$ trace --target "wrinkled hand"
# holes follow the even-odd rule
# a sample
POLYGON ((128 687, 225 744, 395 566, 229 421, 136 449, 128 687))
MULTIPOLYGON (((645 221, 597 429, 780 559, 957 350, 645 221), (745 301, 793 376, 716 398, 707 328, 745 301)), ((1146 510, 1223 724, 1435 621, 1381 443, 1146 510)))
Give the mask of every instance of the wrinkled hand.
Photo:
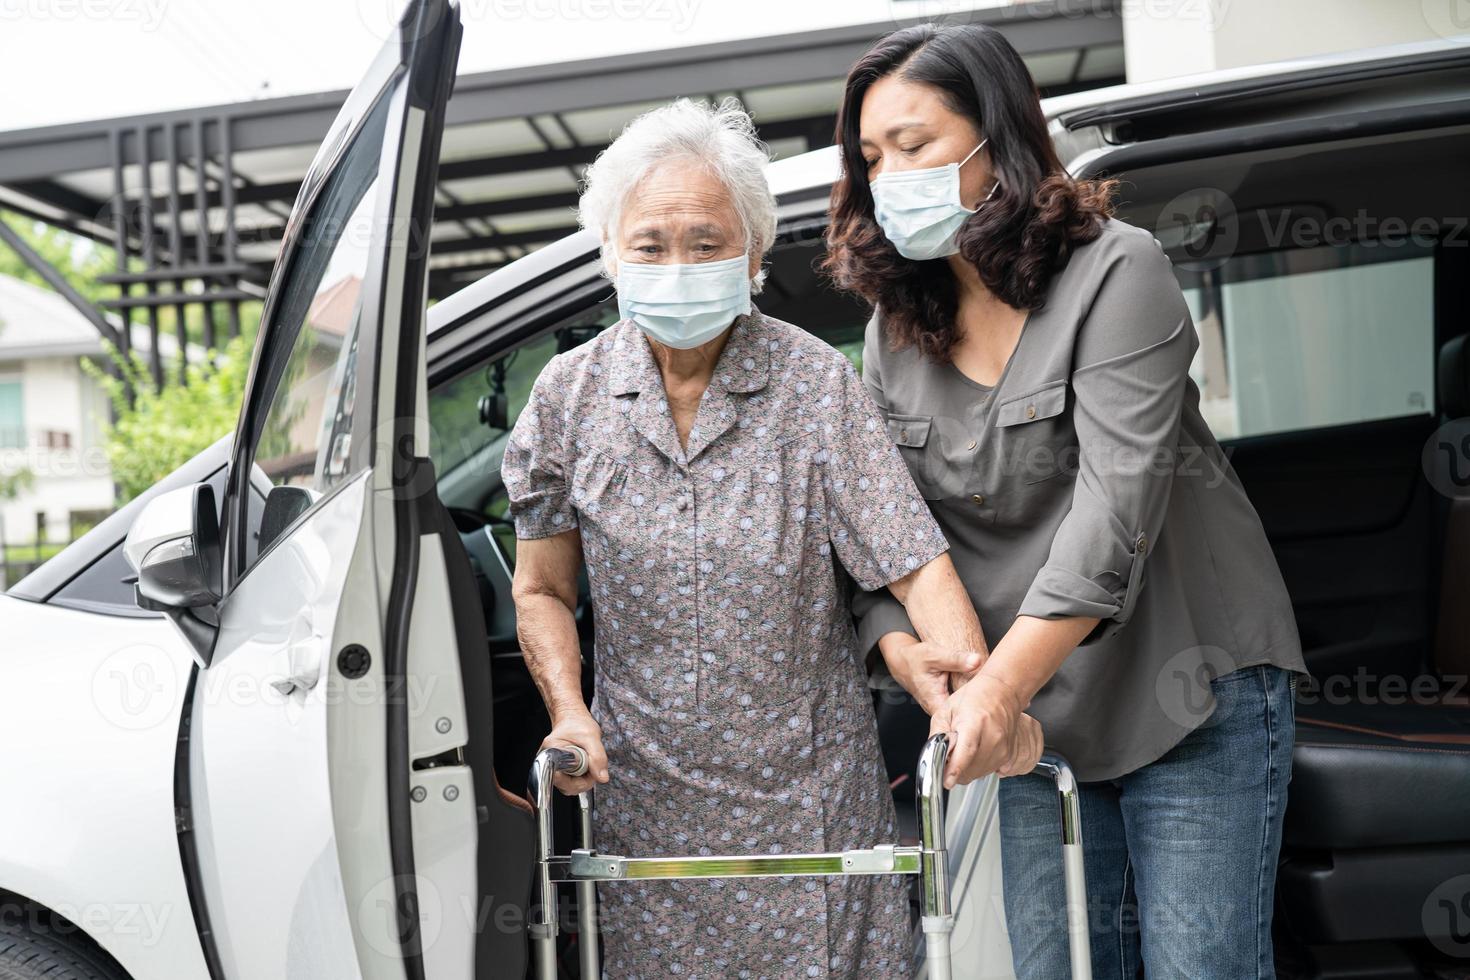
POLYGON ((879 648, 890 673, 930 716, 942 708, 953 690, 978 671, 985 661, 983 655, 975 651, 954 650, 921 641, 905 633, 895 632, 880 639, 879 648))
POLYGON ((553 775, 553 784, 564 794, 573 795, 590 790, 598 783, 608 783, 608 762, 602 740, 601 728, 584 707, 558 716, 554 721, 552 729, 542 742, 541 748, 552 747, 565 748, 576 746, 586 752, 588 757, 588 771, 578 778, 559 772, 553 775))
POLYGON ((948 732, 951 742, 944 777, 945 789, 968 783, 992 773, 1005 776, 1029 773, 1041 757, 1043 737, 1039 722, 1024 713, 1024 705, 1015 690, 1004 682, 981 671, 952 694, 931 717, 931 733, 948 732))

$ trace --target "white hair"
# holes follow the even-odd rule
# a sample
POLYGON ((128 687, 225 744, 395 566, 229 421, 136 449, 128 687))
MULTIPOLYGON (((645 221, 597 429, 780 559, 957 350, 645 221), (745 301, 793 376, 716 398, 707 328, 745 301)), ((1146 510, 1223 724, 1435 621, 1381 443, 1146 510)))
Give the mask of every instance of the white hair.
MULTIPOLYGON (((745 234, 747 252, 764 257, 773 243, 777 227, 776 203, 764 175, 770 152, 756 136, 753 120, 736 99, 729 97, 716 106, 683 98, 635 117, 586 170, 577 213, 581 226, 600 235, 604 275, 611 275, 609 258, 616 250, 615 240, 622 210, 634 190, 654 166, 676 160, 692 161, 702 165, 726 187, 745 234)), ((752 282, 752 291, 758 293, 766 275, 763 267, 752 282)))

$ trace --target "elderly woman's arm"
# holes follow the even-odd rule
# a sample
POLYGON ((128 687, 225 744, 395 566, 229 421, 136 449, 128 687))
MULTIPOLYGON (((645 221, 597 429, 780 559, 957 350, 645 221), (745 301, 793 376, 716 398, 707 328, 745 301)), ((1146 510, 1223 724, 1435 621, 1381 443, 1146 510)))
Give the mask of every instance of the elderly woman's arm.
POLYGON ((1030 772, 1042 754, 1043 740, 1039 723, 1024 713, 1031 699, 999 673, 979 670, 985 659, 985 643, 975 611, 949 556, 944 553, 914 572, 888 585, 888 590, 902 605, 922 641, 901 633, 888 634, 884 657, 894 675, 918 675, 923 685, 945 685, 951 675, 961 675, 956 693, 924 706, 931 716, 931 732, 950 732, 952 742, 945 774, 946 788, 994 772, 1007 776, 1030 772))
POLYGON ((582 698, 580 644, 574 616, 577 602, 577 575, 582 561, 580 532, 574 531, 519 542, 512 592, 516 610, 518 639, 529 671, 547 707, 553 726, 542 746, 577 746, 589 753, 588 775, 574 778, 560 773, 553 778, 556 785, 571 795, 608 780, 607 761, 599 727, 582 698))
POLYGON ((889 663, 892 670, 932 715, 931 731, 949 731, 952 739, 946 786, 993 771, 1009 772, 1030 769, 1040 752, 1040 729, 1015 696, 1004 694, 999 678, 979 684, 990 694, 976 710, 945 712, 949 675, 974 671, 985 657, 985 643, 974 608, 946 552, 949 545, 915 487, 907 467, 890 440, 872 398, 846 359, 834 364, 830 390, 823 398, 827 462, 824 480, 831 545, 845 568, 861 588, 873 594, 886 587, 904 606, 904 615, 925 642, 889 663))
POLYGON ((512 592, 516 608, 518 635, 528 667, 545 703, 554 726, 542 745, 579 746, 589 754, 589 773, 574 779, 558 773, 553 782, 566 793, 577 793, 608 779, 606 758, 599 728, 582 699, 580 649, 574 616, 577 600, 577 577, 583 560, 578 514, 570 499, 569 476, 575 465, 567 443, 564 398, 568 383, 565 359, 560 355, 551 360, 536 381, 526 405, 507 440, 501 470, 518 541, 512 592))
POLYGON ((984 664, 988 650, 977 615, 948 554, 943 554, 879 592, 865 595, 881 596, 898 607, 904 626, 882 637, 878 645, 890 672, 930 716, 943 706, 956 682, 969 677, 984 664))

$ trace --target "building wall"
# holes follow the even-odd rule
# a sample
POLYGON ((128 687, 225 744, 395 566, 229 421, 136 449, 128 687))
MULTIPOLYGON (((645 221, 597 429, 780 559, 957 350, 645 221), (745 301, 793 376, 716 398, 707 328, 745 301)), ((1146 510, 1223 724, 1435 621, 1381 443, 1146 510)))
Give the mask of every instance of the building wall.
POLYGON ((1470 5, 1461 0, 1154 0, 1129 0, 1123 6, 1126 71, 1128 82, 1142 82, 1195 73, 1406 42, 1431 40, 1470 33, 1470 5))
POLYGON ((82 371, 76 357, 48 357, 0 364, 0 376, 20 376, 23 381, 24 424, 28 446, 0 450, 0 468, 9 473, 21 468, 31 471, 33 484, 15 499, 0 502, 6 543, 34 541, 38 512, 46 513, 46 539, 58 542, 68 540, 72 513, 110 511, 115 497, 110 470, 100 439, 100 420, 105 418, 106 400, 98 385, 82 371), (70 445, 64 449, 46 446, 47 433, 65 433, 70 445))

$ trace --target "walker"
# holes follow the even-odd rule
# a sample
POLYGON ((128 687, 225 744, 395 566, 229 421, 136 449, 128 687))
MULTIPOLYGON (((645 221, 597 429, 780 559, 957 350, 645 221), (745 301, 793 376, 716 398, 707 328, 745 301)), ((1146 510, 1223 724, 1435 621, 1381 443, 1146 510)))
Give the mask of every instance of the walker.
MULTIPOLYGON (((553 854, 552 812, 555 771, 576 776, 586 772, 587 758, 581 749, 544 748, 534 758, 527 789, 535 810, 537 829, 537 904, 532 910, 530 926, 538 980, 556 980, 557 885, 570 882, 577 887, 580 963, 583 980, 600 977, 596 883, 627 880, 895 874, 920 876, 922 924, 925 941, 925 962, 928 980, 952 980, 950 939, 954 924, 951 908, 945 832, 945 801, 942 778, 949 745, 947 735, 935 734, 925 743, 917 769, 917 802, 920 845, 879 844, 870 848, 826 853, 664 857, 629 857, 597 853, 593 846, 590 793, 579 793, 581 846, 567 855, 553 854)), ((1052 778, 1058 793, 1071 965, 1074 980, 1091 980, 1085 881, 1077 784, 1068 763, 1057 755, 1047 754, 1033 772, 1052 778)))

